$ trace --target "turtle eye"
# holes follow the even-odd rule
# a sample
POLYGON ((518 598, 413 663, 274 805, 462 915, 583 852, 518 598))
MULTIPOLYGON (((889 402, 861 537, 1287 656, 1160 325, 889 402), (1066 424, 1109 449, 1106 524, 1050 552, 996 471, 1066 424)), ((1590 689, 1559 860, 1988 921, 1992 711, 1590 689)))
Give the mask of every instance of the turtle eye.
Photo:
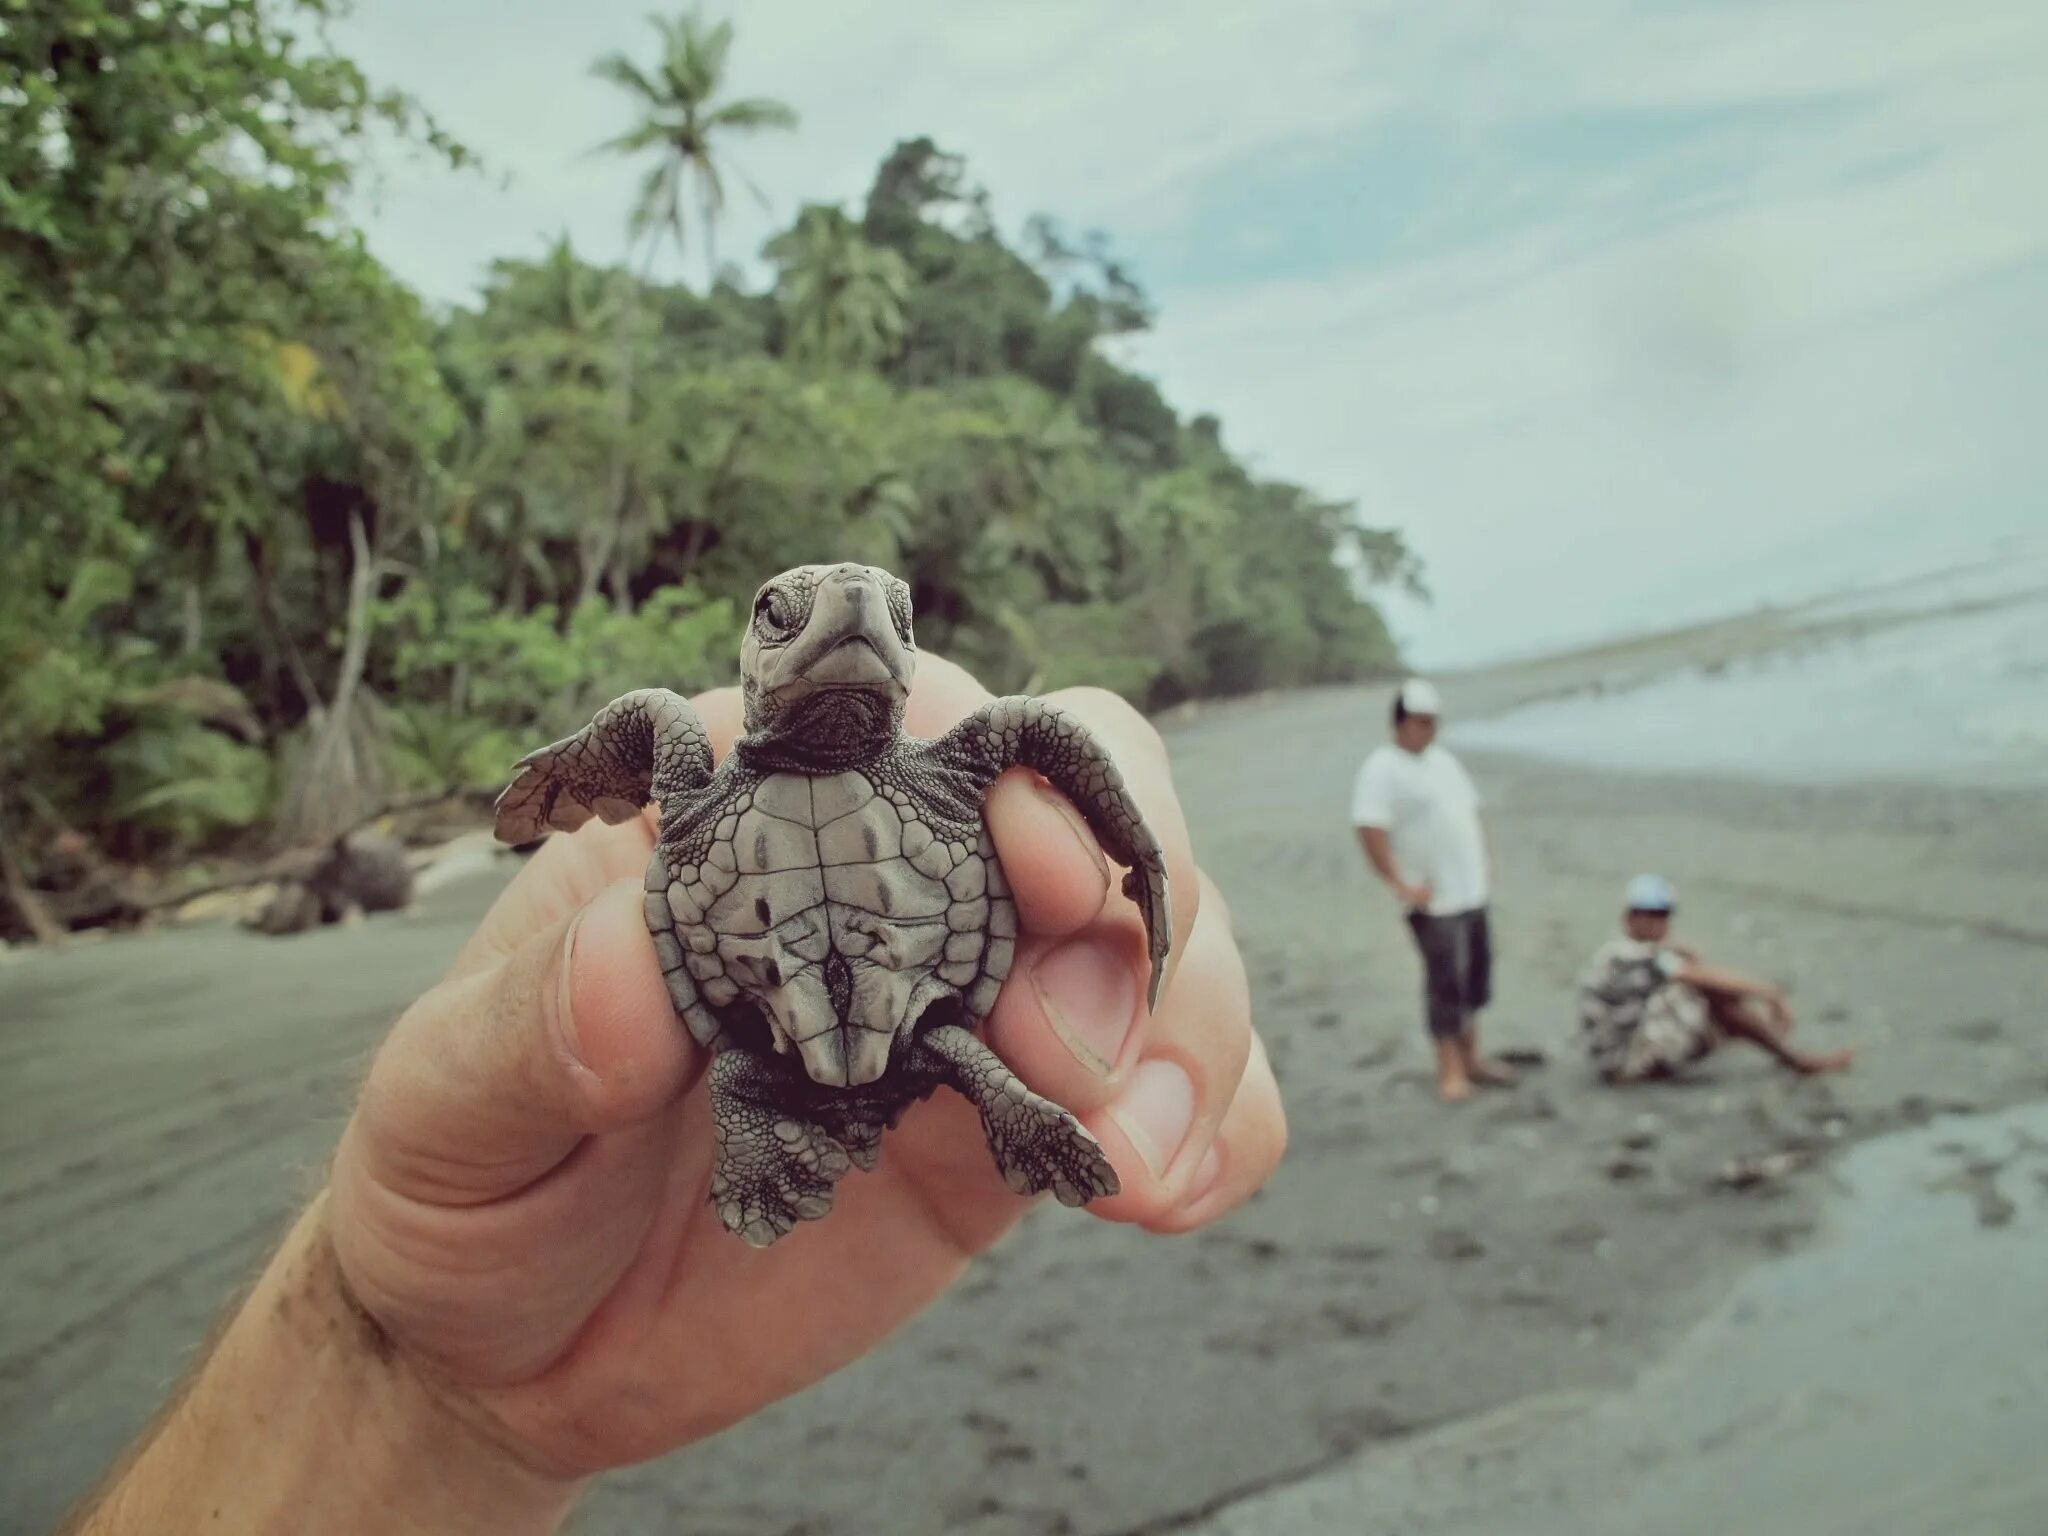
POLYGON ((793 627, 793 616, 789 600, 780 588, 770 588, 762 593, 757 602, 755 611, 757 619, 768 629, 779 632, 786 632, 793 627))
POLYGON ((909 587, 900 580, 892 579, 888 588, 889 606, 897 633, 902 642, 907 645, 912 644, 912 611, 909 587))

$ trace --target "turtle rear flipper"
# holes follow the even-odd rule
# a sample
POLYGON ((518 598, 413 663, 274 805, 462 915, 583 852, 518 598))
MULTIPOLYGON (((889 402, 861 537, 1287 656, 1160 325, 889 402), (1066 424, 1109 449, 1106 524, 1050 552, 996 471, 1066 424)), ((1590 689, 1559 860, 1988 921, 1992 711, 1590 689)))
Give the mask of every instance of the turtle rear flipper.
POLYGON ((942 1025, 919 1036, 912 1065, 950 1083, 977 1106, 991 1153, 1008 1186, 1019 1195, 1051 1191, 1063 1205, 1076 1206, 1120 1192, 1120 1180, 1097 1142, 1069 1111, 1028 1089, 988 1046, 962 1025, 942 1025))
POLYGON ((710 1089, 715 1153, 709 1195, 723 1225, 752 1246, 765 1247, 790 1231, 798 1221, 818 1219, 831 1210, 835 1184, 854 1167, 848 1152, 821 1127, 790 1106, 801 1093, 801 1081, 778 1063, 740 1050, 719 1054, 710 1071, 710 1089))

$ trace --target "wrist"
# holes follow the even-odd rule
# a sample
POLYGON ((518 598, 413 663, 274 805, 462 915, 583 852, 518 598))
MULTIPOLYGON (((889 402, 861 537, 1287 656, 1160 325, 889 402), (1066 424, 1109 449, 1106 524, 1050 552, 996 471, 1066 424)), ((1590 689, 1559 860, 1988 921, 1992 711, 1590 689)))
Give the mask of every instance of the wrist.
POLYGON ((579 1486, 531 1469, 492 1435, 483 1419, 409 1360, 349 1295, 328 1237, 324 1194, 298 1221, 186 1391, 80 1533, 175 1530, 201 1523, 224 1534, 290 1529, 305 1536, 364 1531, 544 1536, 558 1528, 579 1486))

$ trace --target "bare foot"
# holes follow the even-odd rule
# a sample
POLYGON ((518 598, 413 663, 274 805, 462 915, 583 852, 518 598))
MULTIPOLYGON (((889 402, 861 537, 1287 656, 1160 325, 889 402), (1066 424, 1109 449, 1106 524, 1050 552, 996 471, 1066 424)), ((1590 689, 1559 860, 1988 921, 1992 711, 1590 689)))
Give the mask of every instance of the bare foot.
POLYGON ((1462 1102, 1471 1096, 1472 1088, 1470 1080, 1461 1072, 1455 1073, 1440 1073, 1438 1080, 1438 1091, 1440 1099, 1447 1104, 1462 1102))
POLYGON ((1804 1075, 1818 1075, 1844 1070, 1851 1065, 1855 1053, 1850 1048, 1837 1051, 1801 1057, 1794 1065, 1796 1071, 1804 1075))
POLYGON ((1494 1087, 1513 1087, 1519 1082, 1518 1075, 1511 1069, 1499 1062, 1488 1058, 1480 1057, 1471 1060, 1466 1069, 1471 1081, 1483 1086, 1494 1087))

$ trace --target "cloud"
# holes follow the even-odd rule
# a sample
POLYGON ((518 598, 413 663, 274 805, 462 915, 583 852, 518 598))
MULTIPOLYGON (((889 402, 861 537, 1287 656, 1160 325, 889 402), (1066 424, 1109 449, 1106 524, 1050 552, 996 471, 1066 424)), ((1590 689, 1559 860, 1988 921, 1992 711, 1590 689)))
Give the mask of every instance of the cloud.
POLYGON ((2048 322, 2048 209, 2028 191, 2048 153, 2033 88, 2048 64, 2048 24, 2023 16, 1815 7, 1691 11, 1670 26, 1523 29, 1476 43, 1443 106, 1445 140, 1472 131, 1462 166, 1489 218, 1411 252, 1270 283, 1189 284, 1164 294, 1165 322, 1142 354, 1184 402, 1217 411, 1264 466, 1358 498, 1370 520, 1404 527, 1428 560, 1439 604, 1400 615, 1420 654, 1437 664, 1728 607, 1828 579, 1756 557, 1820 528, 1842 538, 1919 536, 1902 510, 1958 531, 2007 525, 2038 501, 2038 423, 2048 390, 2038 355, 2048 322), (1489 90, 1503 58, 1515 60, 1520 84, 1489 90), (1557 150, 1559 125, 1586 125, 1600 126, 1557 150), (1632 135, 1657 135, 1656 153, 1631 154, 1632 135))
MULTIPOLYGON (((2048 70, 2048 8, 2024 2, 1935 8, 1919 0, 1409 5, 1290 0, 1255 7, 1050 0, 1033 8, 751 0, 737 16, 734 88, 796 103, 803 131, 741 145, 736 159, 775 199, 771 215, 736 197, 720 249, 743 256, 802 199, 856 199, 891 142, 924 132, 965 155, 1011 227, 1035 209, 1109 230, 1161 300, 1160 328, 1134 350, 1181 408, 1214 410, 1262 469, 1358 499, 1370 521, 1404 527, 1429 562, 1437 606, 1399 614, 1419 654, 1434 665, 1763 596, 1770 551, 1837 530, 1990 526, 2036 495, 2048 384, 2048 204, 2036 195, 2048 134, 2037 99, 2048 70)), ((460 296, 492 255, 526 253, 563 226, 599 257, 618 253, 633 171, 583 151, 624 124, 626 106, 584 71, 602 50, 647 50, 644 2, 374 1, 341 34, 374 78, 408 86, 516 180, 508 191, 395 165, 369 229, 376 248, 431 295, 460 296)))
MULTIPOLYGON (((803 200, 858 198, 894 141, 927 133, 966 157, 1011 225, 1040 209, 1123 233, 1172 217, 1187 190, 1222 163, 1304 135, 1343 131, 1370 117, 1381 99, 1367 84, 1366 36, 1351 10, 1319 0, 1277 0, 1259 7, 1220 7, 1204 18, 1158 0, 1118 7, 1063 0, 1027 7, 964 7, 932 0, 852 7, 837 0, 753 0, 738 8, 732 90, 780 97, 801 109, 802 130, 734 145, 733 160, 773 195, 772 213, 735 198, 722 250, 745 256, 803 200)), ((596 0, 572 8, 545 0, 366 1, 334 33, 374 79, 410 89, 496 167, 514 175, 509 189, 412 168, 388 176, 384 200, 367 219, 380 248, 438 297, 460 296, 479 276, 479 256, 527 248, 565 224, 595 252, 616 253, 635 177, 629 167, 585 153, 631 120, 615 88, 587 77, 589 60, 615 48, 647 57, 654 41, 643 0, 596 0)))

